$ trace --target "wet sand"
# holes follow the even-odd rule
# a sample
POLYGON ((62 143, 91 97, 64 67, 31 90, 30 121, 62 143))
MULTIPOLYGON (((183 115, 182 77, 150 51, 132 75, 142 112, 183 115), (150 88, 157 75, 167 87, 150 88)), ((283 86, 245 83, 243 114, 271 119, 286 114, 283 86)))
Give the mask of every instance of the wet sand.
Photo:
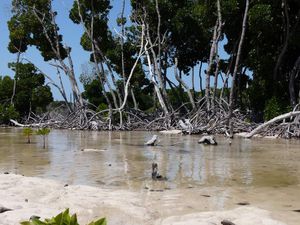
POLYGON ((210 211, 210 201, 214 201, 214 197, 207 201, 209 197, 199 196, 199 194, 207 192, 212 193, 216 191, 207 190, 198 190, 199 193, 193 194, 189 190, 185 193, 191 201, 181 201, 180 199, 184 198, 183 192, 172 191, 172 190, 161 192, 153 192, 146 190, 140 193, 126 190, 114 190, 78 185, 71 185, 65 187, 63 183, 46 179, 28 177, 24 177, 19 175, 1 175, 0 176, 0 197, 2 205, 13 210, 0 214, 0 225, 17 225, 21 221, 29 219, 33 215, 37 215, 43 218, 48 218, 59 213, 66 208, 70 208, 71 213, 77 213, 80 223, 86 224, 92 220, 105 216, 108 220, 108 224, 121 225, 136 225, 141 224, 150 225, 154 224, 159 225, 182 225, 180 224, 199 225, 219 224, 222 220, 226 219, 240 225, 260 224, 263 225, 284 225, 285 223, 272 219, 272 215, 268 211, 252 206, 246 206, 234 207, 234 209, 225 211, 210 211), (206 210, 211 212, 200 212, 206 210))

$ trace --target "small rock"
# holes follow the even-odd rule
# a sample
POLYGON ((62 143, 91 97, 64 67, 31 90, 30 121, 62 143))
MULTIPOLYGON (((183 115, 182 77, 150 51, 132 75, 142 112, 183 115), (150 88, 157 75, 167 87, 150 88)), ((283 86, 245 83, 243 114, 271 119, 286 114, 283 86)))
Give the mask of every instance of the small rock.
POLYGON ((222 223, 220 224, 225 225, 236 225, 234 223, 228 220, 224 220, 220 222, 222 223))
POLYGON ((110 167, 113 165, 111 164, 107 165, 110 167))
POLYGON ((65 183, 64 187, 68 187, 70 185, 66 184, 65 183))
POLYGON ((28 202, 28 199, 25 199, 25 202, 28 202))
POLYGON ((209 198, 210 197, 212 196, 208 195, 204 194, 205 195, 201 195, 201 196, 209 198))
POLYGON ((250 203, 246 202, 241 202, 237 203, 237 205, 246 206, 246 205, 250 205, 250 203))
POLYGON ((3 213, 8 211, 12 211, 13 210, 5 207, 0 207, 0 213, 3 213))
POLYGON ((29 220, 37 220, 41 218, 40 216, 32 215, 29 220))
POLYGON ((5 175, 9 174, 9 172, 4 172, 5 175))
POLYGON ((297 212, 300 213, 300 209, 296 209, 298 210, 293 210, 293 212, 297 212))

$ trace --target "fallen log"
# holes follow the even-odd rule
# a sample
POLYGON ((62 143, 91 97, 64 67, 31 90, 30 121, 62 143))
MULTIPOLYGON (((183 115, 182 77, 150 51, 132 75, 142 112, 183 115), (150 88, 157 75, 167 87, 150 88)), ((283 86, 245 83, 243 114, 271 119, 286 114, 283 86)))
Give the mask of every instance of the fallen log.
POLYGON ((250 138, 256 134, 258 134, 260 131, 268 126, 280 121, 293 117, 300 115, 300 111, 293 111, 295 112, 290 112, 276 117, 262 124, 249 133, 243 136, 246 138, 250 138))
POLYGON ((51 121, 43 123, 39 123, 27 124, 22 124, 12 119, 10 119, 10 122, 14 124, 15 126, 22 127, 44 127, 52 125, 58 124, 61 122, 57 121, 53 121, 53 122, 51 121))

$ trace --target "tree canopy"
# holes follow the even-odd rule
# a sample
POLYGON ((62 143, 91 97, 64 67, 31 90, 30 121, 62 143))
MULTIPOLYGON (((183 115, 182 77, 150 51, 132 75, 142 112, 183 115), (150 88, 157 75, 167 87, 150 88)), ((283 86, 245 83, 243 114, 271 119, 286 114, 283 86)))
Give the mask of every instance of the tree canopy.
MULTIPOLYGON (((60 92, 70 112, 84 109, 81 113, 92 112, 85 109, 99 110, 103 109, 108 110, 110 128, 112 121, 118 121, 121 128, 124 116, 128 116, 132 109, 150 113, 163 112, 167 124, 171 124, 174 116, 187 116, 206 105, 207 118, 216 116, 217 104, 226 111, 227 122, 232 117, 233 108, 250 115, 248 119, 260 122, 290 110, 299 104, 300 92, 300 2, 296 0, 275 1, 271 0, 222 0, 208 1, 176 0, 141 0, 121 1, 117 18, 110 18, 110 11, 115 5, 111 0, 74 0, 69 13, 70 22, 82 27, 83 32, 78 41, 84 50, 89 52, 90 56, 86 61, 92 65, 93 71, 88 79, 83 79, 84 92, 80 92, 77 82, 79 75, 75 73, 73 64, 77 62, 72 59, 71 48, 63 40, 56 17, 57 13, 52 7, 53 0, 12 0, 12 16, 8 24, 10 35, 8 48, 11 53, 22 54, 31 46, 35 46, 46 61, 57 68, 58 83, 53 82, 53 75, 43 74, 34 64, 23 64, 18 61, 10 65, 15 72, 15 80, 3 77, 2 82, 7 83, 7 88, 17 90, 13 106, 23 116, 30 111, 44 111, 52 98, 49 87, 44 85, 45 78, 60 92), (69 102, 60 75, 61 71, 67 76, 71 85, 74 102, 69 102), (131 14, 127 17, 124 13, 125 4, 131 5, 131 14), (200 90, 195 88, 195 74, 199 74, 200 90), (118 27, 109 27, 109 20, 115 20, 118 27), (205 93, 202 89, 205 76, 205 93)), ((2 91, 0 86, 1 99, 13 99, 8 92, 2 91)), ((90 121, 85 113, 85 120, 82 124, 90 121)))

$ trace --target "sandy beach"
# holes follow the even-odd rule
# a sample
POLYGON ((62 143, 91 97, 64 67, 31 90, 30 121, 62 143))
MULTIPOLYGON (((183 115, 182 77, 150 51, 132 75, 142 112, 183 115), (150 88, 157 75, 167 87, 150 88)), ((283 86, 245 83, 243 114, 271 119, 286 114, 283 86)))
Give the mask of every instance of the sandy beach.
MULTIPOLYGON (((0 174, 0 206, 12 209, 13 210, 0 214, 0 225, 14 225, 28 219, 33 215, 37 215, 46 218, 52 217, 67 208, 70 208, 71 213, 77 213, 80 223, 85 224, 100 217, 106 217, 109 225, 136 225, 140 224, 171 225, 181 225, 185 224, 194 225, 198 225, 221 224, 222 220, 227 219, 238 225, 251 225, 255 224, 268 225, 284 225, 285 223, 272 219, 270 212, 254 207, 244 206, 240 206, 228 211, 219 211, 184 213, 180 214, 176 213, 169 213, 164 215, 159 213, 160 210, 165 210, 166 205, 158 203, 161 193, 155 193, 157 198, 154 204, 147 193, 141 193, 124 190, 104 189, 96 187, 77 185, 68 185, 52 180, 33 177, 25 177, 20 175, 8 174, 0 174)), ((174 194, 170 193, 169 195, 164 194, 163 198, 174 198, 174 194)), ((173 205, 168 210, 176 209, 181 206, 173 205)))

